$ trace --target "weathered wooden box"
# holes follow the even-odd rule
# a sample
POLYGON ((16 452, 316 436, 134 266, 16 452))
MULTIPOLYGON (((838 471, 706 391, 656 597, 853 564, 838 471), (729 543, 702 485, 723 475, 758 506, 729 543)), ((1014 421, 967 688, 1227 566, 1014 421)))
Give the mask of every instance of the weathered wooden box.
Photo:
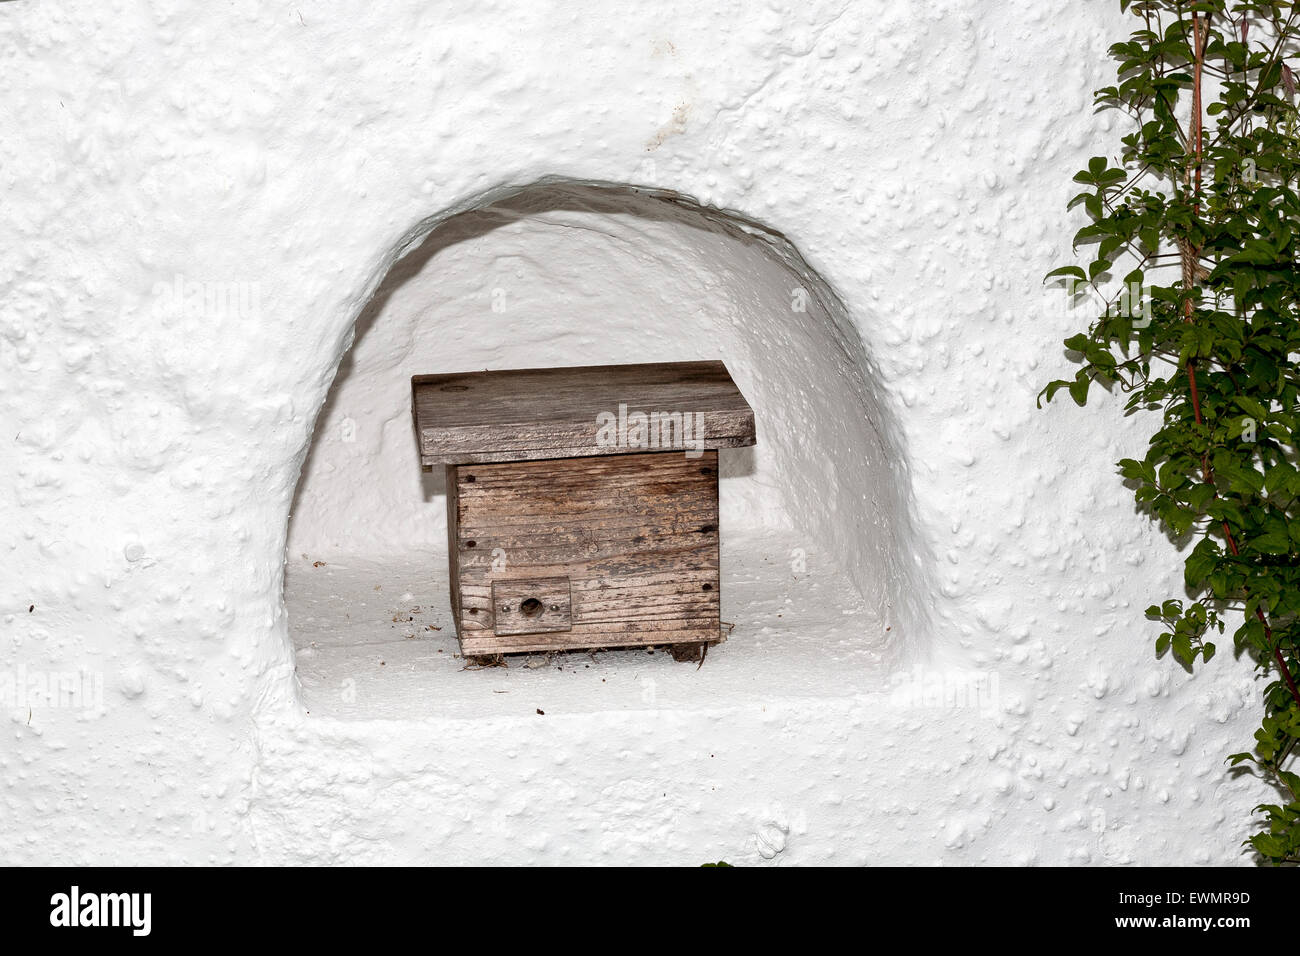
POLYGON ((754 414, 720 361, 422 375, 413 378, 413 413, 422 467, 445 466, 452 607, 462 654, 471 658, 517 652, 670 645, 679 659, 692 659, 721 638, 718 484, 718 449, 755 444, 754 414))

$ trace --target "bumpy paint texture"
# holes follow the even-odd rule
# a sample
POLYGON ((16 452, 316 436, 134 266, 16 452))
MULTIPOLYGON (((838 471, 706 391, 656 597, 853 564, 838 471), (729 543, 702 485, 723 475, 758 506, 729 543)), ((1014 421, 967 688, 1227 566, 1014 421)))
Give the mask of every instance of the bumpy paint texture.
POLYGON ((1179 590, 1175 548, 1137 516, 1110 463, 1140 450, 1147 423, 1110 401, 1035 411, 1035 392, 1067 365, 1059 340, 1080 322, 1040 280, 1068 252, 1070 175, 1117 132, 1090 107, 1123 21, 1112 2, 738 4, 388 3, 23 3, 0 4, 1 101, 0 454, 0 840, 3 862, 376 863, 1238 863, 1250 807, 1268 797, 1252 779, 1229 776, 1222 757, 1248 745, 1259 693, 1248 666, 1225 655, 1194 677, 1154 655, 1144 606, 1179 590), (723 458, 723 617, 735 627, 699 670, 642 650, 463 671, 448 624, 439 480, 418 473, 405 400, 413 371, 722 357, 758 413, 759 446, 723 458))

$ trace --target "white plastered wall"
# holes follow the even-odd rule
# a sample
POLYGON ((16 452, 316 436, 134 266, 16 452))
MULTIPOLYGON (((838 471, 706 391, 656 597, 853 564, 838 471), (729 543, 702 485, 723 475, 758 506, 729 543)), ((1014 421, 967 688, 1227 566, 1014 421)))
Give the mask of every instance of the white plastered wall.
MULTIPOLYGON (((493 4, 444 9, 413 0, 294 5, 26 2, 0 7, 8 90, 0 102, 3 190, 0 350, 1 499, 0 668, 39 679, 73 672, 101 680, 82 706, 7 706, 0 754, 5 862, 481 861, 486 862, 1185 862, 1236 861, 1249 807, 1267 796, 1248 780, 1228 778, 1221 758, 1248 744, 1257 696, 1245 664, 1222 658, 1194 678, 1152 656, 1145 604, 1178 591, 1177 555, 1137 517, 1109 462, 1140 449, 1144 421, 1122 417, 1118 401, 1035 412, 1033 394, 1065 364, 1059 340, 1079 319, 1046 307, 1040 276, 1067 251, 1069 175, 1113 132, 1091 109, 1091 90, 1105 82, 1104 50, 1124 26, 1109 2, 743 4, 493 4), (660 186, 779 230, 838 295, 874 367, 859 368, 897 433, 895 473, 918 518, 908 554, 921 630, 897 638, 925 651, 890 691, 794 691, 798 675, 774 674, 746 700, 451 718, 422 721, 312 719, 297 694, 281 584, 289 510, 317 420, 356 322, 401 255, 426 237, 433 221, 543 178, 660 186), (166 290, 193 283, 255 288, 256 309, 188 310, 166 290), (995 707, 960 698, 996 679, 995 707), (934 686, 952 690, 952 705, 925 697, 934 686)), ((737 497, 749 516, 791 510, 789 487, 737 497)), ((752 400, 798 401, 758 386, 764 359, 736 363, 752 400)), ((840 554, 869 553, 849 537, 870 530, 838 519, 840 554)), ((771 436, 773 480, 798 478, 771 436)))

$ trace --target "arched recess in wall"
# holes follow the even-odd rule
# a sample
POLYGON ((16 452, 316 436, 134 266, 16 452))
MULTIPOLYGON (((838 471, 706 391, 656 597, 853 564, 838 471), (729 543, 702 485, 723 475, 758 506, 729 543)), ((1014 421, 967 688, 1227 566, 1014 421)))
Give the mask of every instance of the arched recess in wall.
MULTIPOLYGON (((721 463, 723 618, 736 627, 710 663, 714 667, 748 643, 775 652, 795 641, 801 655, 853 645, 866 667, 890 671, 911 654, 924 615, 921 546, 913 530, 907 466, 889 404, 846 306, 781 234, 736 214, 705 207, 679 194, 604 183, 551 180, 498 191, 424 222, 399 246, 392 267, 356 323, 354 346, 344 358, 320 416, 296 493, 288 535, 286 602, 301 682, 310 701, 313 686, 334 686, 340 674, 370 674, 369 649, 392 643, 391 656, 412 656, 406 677, 456 649, 447 606, 445 518, 441 472, 421 473, 411 426, 409 379, 414 373, 722 358, 755 411, 759 445, 723 452, 721 463)), ((417 678, 408 693, 422 694, 417 678)))

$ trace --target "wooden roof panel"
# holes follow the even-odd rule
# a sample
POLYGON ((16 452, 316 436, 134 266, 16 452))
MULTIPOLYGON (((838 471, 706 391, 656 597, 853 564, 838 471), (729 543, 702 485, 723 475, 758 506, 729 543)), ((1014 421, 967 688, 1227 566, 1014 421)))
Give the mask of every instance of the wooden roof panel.
POLYGON ((584 456, 677 449, 711 449, 752 445, 755 441, 754 414, 721 361, 486 371, 414 376, 412 380, 413 416, 423 466, 584 456), (614 430, 622 438, 611 443, 610 420, 633 423, 631 428, 614 430), (646 415, 652 427, 641 433, 636 429, 636 412, 646 415), (689 441, 675 431, 679 420, 689 428, 689 441), (639 437, 659 440, 656 447, 633 443, 639 437), (703 423, 703 441, 699 441, 696 425, 703 423))

